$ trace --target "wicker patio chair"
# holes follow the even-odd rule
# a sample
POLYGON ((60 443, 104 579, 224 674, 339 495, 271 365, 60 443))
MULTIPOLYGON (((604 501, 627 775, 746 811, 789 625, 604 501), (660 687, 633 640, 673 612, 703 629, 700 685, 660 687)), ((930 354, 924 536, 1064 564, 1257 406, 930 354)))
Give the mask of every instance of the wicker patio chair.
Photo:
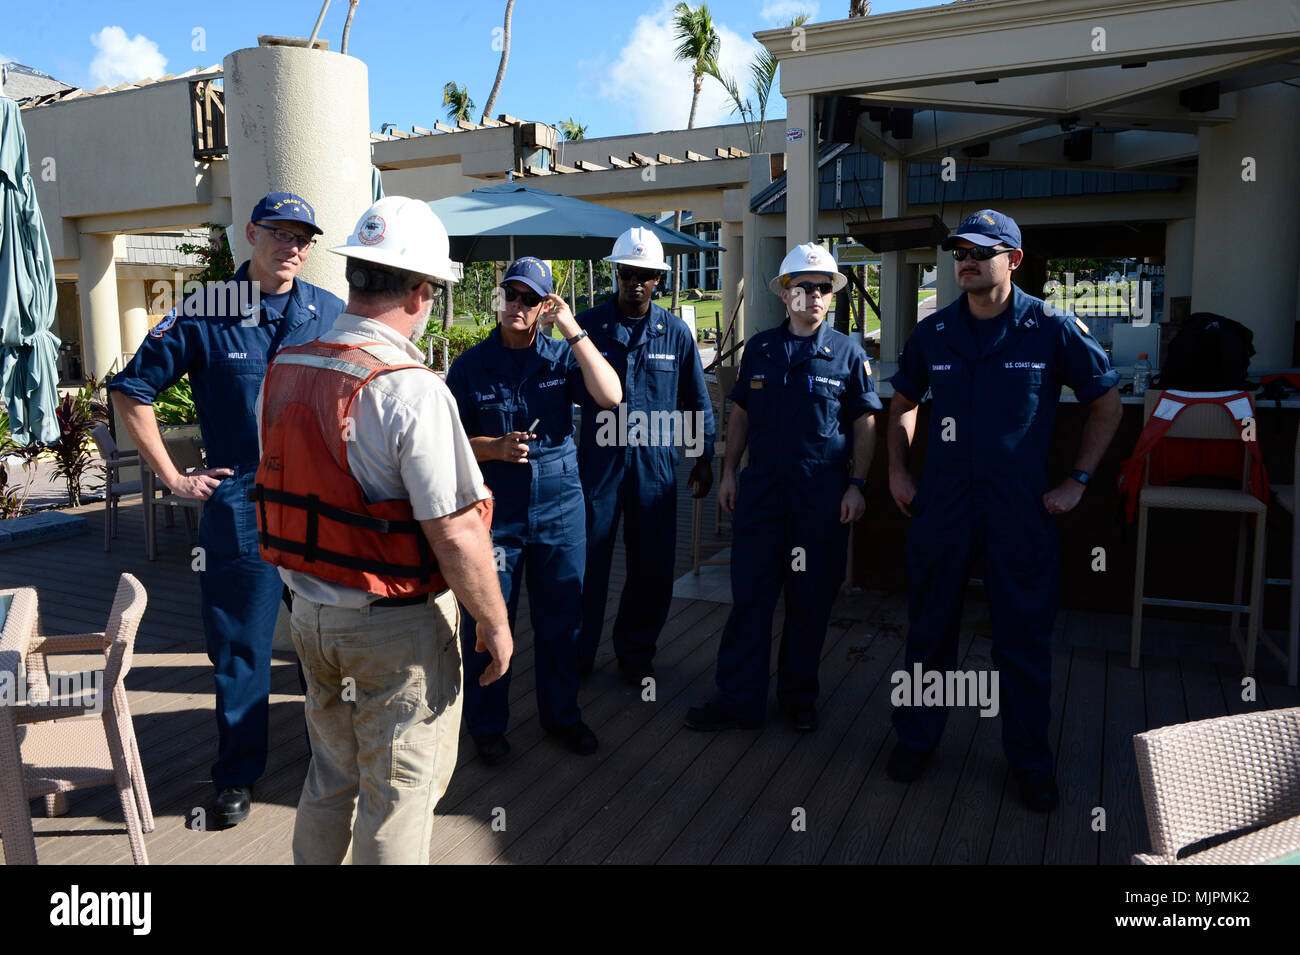
POLYGON ((22 704, 12 707, 21 747, 23 779, 26 799, 48 797, 74 790, 109 785, 116 787, 126 823, 133 859, 138 864, 148 864, 142 833, 154 831, 154 821, 123 681, 131 664, 136 633, 148 599, 143 585, 132 575, 122 573, 105 632, 39 637, 27 648, 27 654, 84 653, 97 651, 106 654, 100 697, 54 698, 46 705, 22 704))
POLYGON ((1300 850, 1300 707, 1209 719, 1155 729, 1133 737, 1153 852, 1133 855, 1134 864, 1250 864, 1267 862, 1300 850), (1207 840, 1219 843, 1178 859, 1179 851, 1207 840))
MULTIPOLYGON (((29 803, 24 787, 18 729, 14 705, 0 705, 0 835, 2 839, 6 865, 34 865, 37 860, 29 803)), ((17 686, 22 673, 27 647, 37 627, 37 593, 31 589, 4 591, 10 600, 0 638, 0 676, 8 678, 10 686, 17 686)))

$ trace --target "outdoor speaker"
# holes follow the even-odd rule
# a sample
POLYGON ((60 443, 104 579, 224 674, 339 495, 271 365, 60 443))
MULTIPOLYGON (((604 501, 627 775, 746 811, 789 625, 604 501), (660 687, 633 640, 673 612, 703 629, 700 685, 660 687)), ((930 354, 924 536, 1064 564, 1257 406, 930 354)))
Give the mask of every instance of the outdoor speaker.
POLYGON ((1220 90, 1218 81, 1214 81, 1185 89, 1179 92, 1179 103, 1192 112, 1206 112, 1218 109, 1220 90))
POLYGON ((888 124, 890 133, 897 139, 904 140, 911 139, 913 135, 913 110, 905 108, 890 109, 888 124))
POLYGON ((1063 143, 1063 151, 1066 159, 1073 162, 1089 161, 1092 157, 1092 140, 1093 134, 1091 129, 1077 129, 1070 132, 1063 143))
POLYGON ((851 97, 830 96, 823 100, 820 130, 820 137, 823 141, 853 144, 856 139, 857 120, 863 111, 861 101, 851 97))

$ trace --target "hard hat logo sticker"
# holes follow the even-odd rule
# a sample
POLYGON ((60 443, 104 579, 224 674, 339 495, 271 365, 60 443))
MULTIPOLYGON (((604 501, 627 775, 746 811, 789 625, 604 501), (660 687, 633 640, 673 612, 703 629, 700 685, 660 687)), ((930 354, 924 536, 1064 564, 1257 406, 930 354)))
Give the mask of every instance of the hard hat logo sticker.
POLYGON ((387 227, 384 218, 376 214, 366 218, 358 229, 357 238, 360 243, 367 246, 378 244, 383 238, 387 227))
POLYGON ((641 244, 637 244, 633 250, 633 255, 639 257, 643 257, 645 254, 645 247, 641 244))
POLYGON ((815 251, 809 251, 805 257, 807 263, 811 265, 817 263, 819 257, 815 251))

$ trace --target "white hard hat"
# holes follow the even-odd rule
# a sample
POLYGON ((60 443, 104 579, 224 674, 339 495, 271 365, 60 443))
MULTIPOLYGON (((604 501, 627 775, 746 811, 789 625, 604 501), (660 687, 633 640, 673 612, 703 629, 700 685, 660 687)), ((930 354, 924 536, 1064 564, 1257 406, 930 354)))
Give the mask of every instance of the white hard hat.
POLYGON ((648 269, 667 271, 670 267, 665 260, 661 242, 652 230, 642 227, 634 227, 624 232, 615 242, 611 255, 604 258, 603 261, 648 269))
POLYGON ((806 272, 826 273, 832 277, 833 291, 838 293, 847 283, 847 278, 839 272, 833 256, 822 246, 811 243, 806 243, 797 246, 789 252, 780 265, 779 274, 769 282, 769 288, 776 294, 780 295, 791 275, 806 272))
POLYGON ((449 251, 449 239, 445 227, 426 202, 408 197, 392 195, 379 199, 361 216, 344 246, 332 247, 330 251, 351 258, 393 267, 448 282, 457 281, 449 251))

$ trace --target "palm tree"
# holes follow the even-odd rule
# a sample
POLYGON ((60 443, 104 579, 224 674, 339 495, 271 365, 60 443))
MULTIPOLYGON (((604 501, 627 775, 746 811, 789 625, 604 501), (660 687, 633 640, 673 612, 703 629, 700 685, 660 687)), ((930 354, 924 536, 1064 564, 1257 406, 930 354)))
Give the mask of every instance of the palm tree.
POLYGON ((449 121, 453 123, 460 121, 468 121, 475 105, 468 93, 467 86, 457 86, 454 81, 450 81, 443 87, 443 105, 447 108, 446 112, 449 121))
POLYGON ((566 120, 561 120, 557 125, 558 130, 566 141, 580 141, 584 139, 587 131, 587 127, 579 122, 575 121, 571 116, 566 120))
POLYGON ((676 32, 674 38, 680 42, 675 52, 676 59, 690 64, 693 80, 693 94, 687 128, 693 128, 696 116, 699 97, 703 87, 704 77, 716 68, 721 39, 714 26, 706 4, 702 2, 698 8, 692 8, 680 1, 674 9, 673 25, 676 32))
MULTIPOLYGON (((714 26, 706 3, 702 2, 697 9, 680 1, 674 9, 673 25, 676 31, 675 38, 679 43, 675 51, 676 59, 690 63, 693 81, 693 92, 687 128, 693 128, 704 77, 716 71, 721 39, 714 26)), ((680 256, 674 256, 672 306, 673 312, 679 308, 681 276, 680 256)), ((682 215, 681 210, 674 210, 674 229, 680 230, 682 215)))
POLYGON ((515 0, 507 0, 502 38, 502 47, 500 60, 496 76, 483 112, 482 123, 489 117, 493 110, 503 81, 510 50, 511 28, 512 13, 515 0))
MULTIPOLYGON (((750 152, 755 154, 764 152, 765 138, 765 117, 771 91, 779 64, 777 58, 769 50, 761 49, 750 62, 749 66, 755 102, 741 96, 738 84, 734 77, 715 65, 709 72, 724 88, 733 103, 733 111, 739 115, 746 126, 750 142, 750 152)), ((802 25, 808 21, 808 14, 801 14, 787 24, 787 29, 802 25)))

